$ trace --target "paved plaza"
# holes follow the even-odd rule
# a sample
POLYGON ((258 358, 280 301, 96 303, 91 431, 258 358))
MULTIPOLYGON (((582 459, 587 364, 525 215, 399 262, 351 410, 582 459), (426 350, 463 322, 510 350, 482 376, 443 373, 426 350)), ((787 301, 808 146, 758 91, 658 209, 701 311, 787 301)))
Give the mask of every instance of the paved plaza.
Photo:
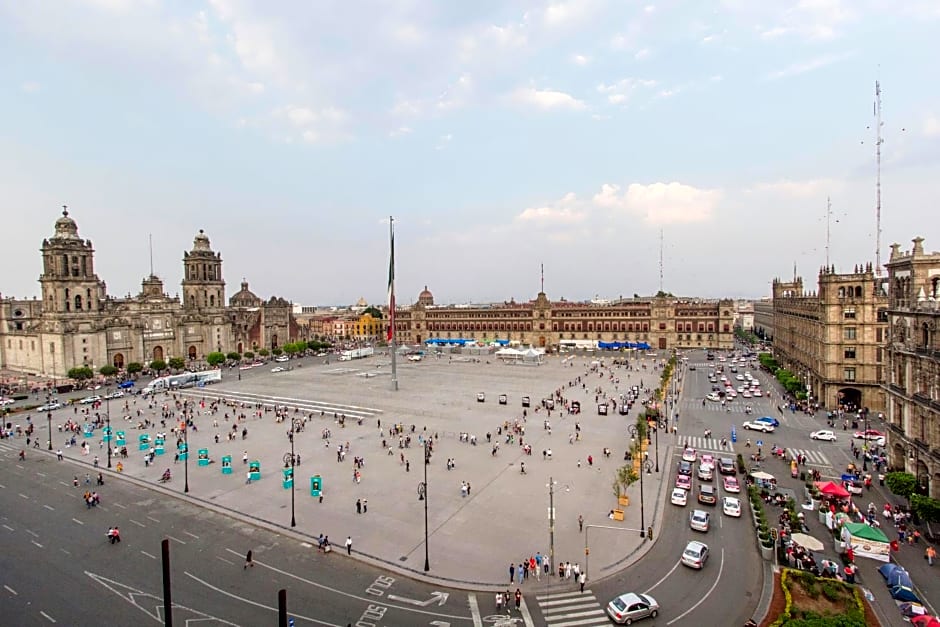
MULTIPOLYGON (((418 487, 423 478, 421 436, 434 438, 433 456, 427 469, 430 576, 448 585, 478 588, 508 583, 508 566, 538 553, 549 554, 549 477, 554 480, 555 523, 554 546, 556 561, 584 562, 584 538, 577 521, 619 528, 640 528, 639 483, 629 489, 630 502, 623 522, 608 520, 608 512, 617 506, 611 485, 629 442, 627 428, 642 407, 637 403, 628 415, 598 415, 594 394, 615 396, 636 384, 657 387, 660 375, 651 356, 634 360, 638 371, 619 366, 590 373, 592 356, 548 356, 542 366, 507 365, 491 357, 442 356, 416 362, 397 360, 399 391, 392 391, 390 361, 387 355, 351 362, 311 363, 275 374, 273 362, 239 380, 235 370, 225 370, 221 384, 176 393, 197 402, 196 431, 189 433, 189 496, 282 526, 290 526, 291 492, 281 486, 284 457, 290 451, 289 422, 275 422, 273 410, 257 418, 255 404, 288 406, 290 416, 308 417, 303 431, 295 434, 295 452, 300 455, 295 496, 296 530, 313 537, 326 533, 338 550, 351 535, 354 555, 415 575, 424 575, 424 502, 418 499, 418 487), (522 396, 531 397, 523 439, 533 450, 527 456, 517 442, 507 444, 505 425, 523 421, 522 396), (580 416, 536 407, 558 389, 566 399, 581 401, 580 416), (262 479, 247 484, 243 453, 261 462, 262 479), (310 477, 322 476, 323 502, 310 496, 310 477), (399 423, 411 446, 402 449, 388 430, 399 423), (234 441, 227 438, 235 414, 246 414, 234 441), (214 464, 197 466, 197 450, 207 448, 214 464), (209 406, 216 398, 238 403, 209 414, 209 406), (227 454, 233 458, 233 474, 222 474, 220 459, 227 454), (354 480, 354 457, 364 458, 360 482, 354 480), (337 461, 337 446, 349 444, 344 461, 337 461), (485 433, 501 445, 495 455, 485 433), (357 513, 356 500, 367 503, 367 512, 357 513), (470 495, 462 495, 461 482, 470 483, 470 495), (476 437, 476 446, 460 436, 462 432, 476 437), (602 453, 606 446, 613 451, 608 459, 602 453), (580 440, 575 439, 576 423, 580 424, 580 440), (504 393, 508 404, 497 402, 504 393)), ((168 466, 174 479, 163 487, 178 492, 184 488, 184 463, 173 463, 177 440, 170 431, 175 421, 159 426, 160 407, 175 408, 174 396, 160 394, 153 410, 142 397, 111 400, 112 429, 125 431, 129 456, 123 463, 124 474, 154 483, 168 466), (166 452, 147 468, 137 444, 140 433, 156 434, 167 433, 166 452), (137 429, 144 417, 158 422, 156 428, 137 429)), ((642 541, 636 532, 592 528, 590 535, 590 573, 593 580, 614 573, 637 558, 642 541)), ((660 437, 660 474, 645 475, 646 526, 660 519, 663 499, 660 478, 668 477, 672 437, 660 437)), ((88 467, 76 469, 82 482, 95 454, 106 467, 100 429, 89 439, 90 453, 84 456, 79 447, 64 447, 65 434, 55 432, 53 446, 88 467)), ((76 416, 71 407, 54 412, 53 428, 76 416)))

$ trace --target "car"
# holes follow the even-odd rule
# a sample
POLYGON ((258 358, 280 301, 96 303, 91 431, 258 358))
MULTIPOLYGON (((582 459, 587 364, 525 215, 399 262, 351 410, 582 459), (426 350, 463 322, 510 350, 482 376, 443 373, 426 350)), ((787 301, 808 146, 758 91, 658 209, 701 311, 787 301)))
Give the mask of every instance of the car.
POLYGON ((715 463, 714 456, 708 453, 703 453, 700 457, 700 463, 705 464, 712 466, 714 469, 715 463))
POLYGON ((678 463, 678 474, 682 475, 691 476, 693 469, 692 462, 683 460, 678 463))
POLYGON ((736 374, 735 379, 738 381, 744 381, 745 379, 743 375, 744 374, 736 374))
POLYGON ((776 418, 769 416, 763 416, 754 420, 757 422, 765 423, 769 424, 774 427, 780 427, 780 422, 776 418))
POLYGON ((671 504, 679 506, 687 506, 687 491, 682 488, 677 487, 673 489, 671 496, 671 504))
POLYGON ((722 502, 723 506, 722 510, 725 515, 733 517, 741 517, 741 504, 739 499, 734 497, 724 497, 722 502))
POLYGON ((875 445, 876 445, 880 447, 885 447, 886 445, 886 440, 885 436, 882 436, 871 441, 875 443, 875 445))
POLYGON ((705 398, 710 401, 715 402, 716 402, 720 401, 720 397, 719 394, 713 391, 713 392, 708 393, 705 398))
POLYGON ((694 371, 696 370, 696 366, 693 364, 691 366, 690 364, 688 368, 690 371, 694 371))
POLYGON ((716 505, 717 499, 715 489, 712 485, 705 484, 701 484, 699 488, 698 502, 709 505, 716 505))
POLYGON ((93 395, 84 398, 79 401, 80 404, 92 404, 98 402, 102 400, 101 396, 97 395, 93 395))
POLYGON ((125 396, 125 393, 121 390, 116 390, 114 391, 109 393, 105 395, 104 399, 113 399, 120 398, 125 396))
POLYGON ((677 475, 676 480, 675 486, 684 490, 691 490, 692 485, 692 481, 690 475, 677 475))
POLYGON ((85 389, 88 391, 95 391, 101 389, 101 384, 100 384, 93 383, 88 385, 85 389))
POLYGON ((11 398, 2 397, 4 398, 0 398, 0 406, 4 406, 13 404, 17 401, 11 398))
POLYGON ((708 380, 709 380, 710 383, 714 384, 718 382, 718 381, 717 377, 713 376, 710 376, 708 380))
POLYGON ((660 607, 656 600, 648 595, 633 592, 623 594, 610 601, 606 609, 607 614, 614 623, 630 625, 633 621, 647 617, 654 618, 658 615, 660 607))
POLYGON ((733 400, 737 396, 737 392, 733 389, 729 388, 726 390, 726 394, 729 400, 733 400))
POLYGON ((698 479, 704 481, 712 481, 714 475, 713 466, 709 464, 701 463, 699 466, 697 474, 698 479))
POLYGON ((690 528, 695 531, 706 532, 709 530, 710 520, 710 514, 702 510, 695 509, 691 512, 689 519, 690 528))
POLYGON ((745 398, 750 398, 753 396, 751 392, 746 389, 741 392, 742 397, 745 398))
MULTIPOLYGON (((687 447, 683 449, 682 460, 688 462, 695 462, 697 458, 697 454, 694 448, 687 447)), ((686 474, 692 474, 691 473, 686 474)))
POLYGON ((275 358, 275 362, 281 363, 288 362, 289 360, 289 356, 283 355, 282 355, 275 358))
POLYGON ((723 480, 723 487, 726 492, 733 493, 740 493, 740 485, 736 477, 732 476, 726 476, 723 480))
POLYGON ((723 475, 736 475, 736 468, 734 460, 732 458, 724 457, 720 458, 718 463, 719 473, 723 475))
POLYGON ((760 389, 755 387, 751 389, 751 395, 754 397, 762 397, 762 393, 760 389))
POLYGON ((834 432, 830 430, 819 430, 811 433, 809 437, 813 440, 836 441, 836 436, 834 432))
POLYGON ((42 412, 47 412, 56 410, 62 407, 61 403, 57 401, 51 401, 37 408, 37 411, 42 412))
POLYGON ((286 371, 286 368, 278 366, 273 368, 272 368, 271 372, 273 373, 277 373, 286 371))
POLYGON ((857 439, 874 440, 884 437, 884 434, 876 430, 871 429, 864 431, 858 431, 854 433, 853 437, 857 439))
POLYGON ((760 431, 764 433, 770 433, 775 431, 775 427, 768 423, 753 421, 746 421, 741 425, 744 429, 760 431))
POLYGON ((692 568, 699 569, 703 568, 708 558, 709 552, 708 546, 702 542, 692 541, 687 544, 681 556, 681 562, 685 565, 692 568))

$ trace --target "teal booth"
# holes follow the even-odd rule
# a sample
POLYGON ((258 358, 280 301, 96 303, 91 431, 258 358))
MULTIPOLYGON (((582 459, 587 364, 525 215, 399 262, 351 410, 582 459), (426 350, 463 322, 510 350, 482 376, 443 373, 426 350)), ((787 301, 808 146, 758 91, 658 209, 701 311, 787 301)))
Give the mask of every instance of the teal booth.
POLYGON ((287 468, 282 470, 283 476, 282 485, 284 489, 291 489, 293 486, 293 480, 294 468, 287 468))
POLYGON ((320 497, 322 493, 322 480, 320 475, 316 475, 311 477, 310 482, 310 491, 312 497, 320 497))
POLYGON ((251 481, 252 480, 256 481, 261 479, 261 465, 259 460, 249 462, 249 469, 251 481))
POLYGON ((208 466, 210 463, 209 453, 207 448, 198 449, 198 466, 208 466))
POLYGON ((83 434, 85 438, 89 438, 93 437, 94 433, 94 426, 88 422, 83 425, 83 434))
POLYGON ((103 442, 109 442, 113 439, 112 429, 110 426, 105 426, 103 429, 103 442))
POLYGON ((183 442, 178 445, 178 455, 180 461, 184 461, 188 459, 188 443, 183 442))
POLYGON ((126 437, 125 431, 118 430, 120 431, 116 431, 116 446, 121 447, 126 446, 126 437))
POLYGON ((232 455, 226 455, 221 458, 221 470, 222 474, 233 474, 232 463, 232 455))
POLYGON ((149 450, 151 441, 151 436, 148 434, 141 434, 138 436, 139 444, 139 451, 145 451, 149 450))
POLYGON ((155 449, 155 453, 158 455, 163 455, 165 452, 165 438, 157 436, 155 439, 154 445, 155 449))

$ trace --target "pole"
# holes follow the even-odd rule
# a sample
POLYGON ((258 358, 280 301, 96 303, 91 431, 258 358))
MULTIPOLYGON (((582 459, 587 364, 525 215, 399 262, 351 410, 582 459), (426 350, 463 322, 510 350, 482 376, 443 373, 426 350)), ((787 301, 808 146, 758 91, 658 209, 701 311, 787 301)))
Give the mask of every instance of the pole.
MULTIPOLYGON (((658 439, 658 433, 661 427, 661 423, 657 419, 657 423, 655 433, 655 470, 658 474, 660 471, 659 462, 658 439)), ((667 421, 668 419, 668 408, 667 410, 667 421)))
POLYGON ((291 447, 291 528, 296 527, 295 506, 295 470, 296 458, 294 452, 295 419, 291 418, 291 435, 290 439, 291 447))
POLYGON ((286 594, 287 594, 286 589, 278 589, 278 627, 288 627, 287 608, 286 594))
POLYGON ((162 539, 161 544, 162 565, 164 608, 164 621, 165 627, 172 627, 173 623, 172 616, 171 581, 169 547, 169 539, 162 539))
POLYGON ((430 570, 429 557, 428 534, 428 507, 427 474, 427 468, 429 464, 428 449, 428 439, 424 438, 424 484, 425 488, 424 493, 424 516, 425 538, 425 558, 424 571, 427 572, 430 570))
POLYGON ((188 472, 188 461, 189 457, 188 438, 188 420, 185 411, 186 405, 184 405, 184 441, 186 449, 186 454, 184 460, 184 493, 189 493, 188 472))
POLYGON ((550 477, 549 490, 550 499, 549 518, 550 544, 549 560, 550 568, 549 576, 551 576, 556 566, 555 562, 554 545, 554 531, 555 515, 553 502, 554 488, 554 482, 552 477, 550 477))
POLYGON ((107 446, 107 468, 112 469, 112 446, 113 437, 111 433, 110 420, 110 398, 107 398, 106 418, 107 426, 108 441, 106 442, 107 446))
POLYGON ((647 462, 640 466, 640 477, 641 505, 641 537, 644 537, 645 533, 645 517, 644 494, 644 485, 643 476, 645 468, 644 467, 650 462, 647 462))
POLYGON ((49 434, 48 445, 48 450, 51 451, 53 450, 52 439, 52 428, 51 424, 52 412, 48 410, 47 414, 48 430, 49 434))
POLYGON ((585 557, 585 567, 584 572, 587 577, 589 562, 589 556, 590 552, 589 547, 588 536, 591 525, 589 524, 585 526, 585 547, 584 551, 585 557))
POLYGON ((389 344, 391 360, 391 374, 392 390, 397 392, 399 388, 397 375, 395 313, 395 270, 394 247, 394 218, 390 215, 389 220, 390 244, 389 281, 389 333, 390 339, 389 344))

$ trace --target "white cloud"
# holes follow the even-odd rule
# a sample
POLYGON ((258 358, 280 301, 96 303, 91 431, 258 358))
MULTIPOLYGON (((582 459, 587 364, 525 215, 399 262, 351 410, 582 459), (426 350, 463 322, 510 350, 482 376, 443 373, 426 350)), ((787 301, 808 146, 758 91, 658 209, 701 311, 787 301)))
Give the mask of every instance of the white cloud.
POLYGON ((667 183, 656 183, 646 185, 634 183, 621 195, 619 185, 605 183, 593 198, 594 205, 607 209, 625 211, 636 215, 648 224, 657 225, 697 223, 709 221, 723 194, 720 190, 710 189, 701 189, 675 182, 667 183))
POLYGON ((442 135, 439 140, 439 143, 435 146, 435 150, 442 150, 451 142, 453 138, 453 134, 447 133, 449 134, 442 135))
POLYGON ((473 89, 473 82, 469 74, 462 74, 454 83, 446 88, 439 96, 436 105, 439 110, 448 110, 457 108, 463 106, 473 89))
POLYGON ((634 94, 636 92, 641 89, 651 89, 657 85, 655 80, 647 79, 625 78, 611 84, 600 83, 596 89, 599 93, 606 95, 607 101, 611 104, 619 105, 628 102, 634 94))
POLYGON ((585 20, 592 15, 596 8, 596 3, 592 0, 566 0, 568 1, 550 3, 543 13, 543 21, 546 26, 551 27, 565 27, 575 25, 585 20))
POLYGON ((651 52, 649 48, 643 48, 639 50, 634 54, 635 60, 642 60, 648 57, 651 52))
POLYGON ((933 116, 929 116, 925 122, 923 131, 926 136, 931 137, 940 136, 940 118, 933 116))
POLYGON ((548 227, 577 224, 583 222, 586 218, 586 212, 578 207, 580 203, 574 193, 569 193, 551 205, 527 208, 514 218, 517 223, 524 223, 531 226, 548 227))
POLYGON ((651 5, 646 5, 644 8, 644 12, 647 14, 652 14, 656 9, 655 5, 649 4, 651 5))
POLYGON ((590 63, 590 59, 588 56, 580 54, 574 54, 571 59, 574 64, 581 66, 585 66, 590 63))
POLYGON ((837 54, 828 54, 820 56, 805 62, 792 64, 780 70, 769 73, 766 77, 767 80, 774 80, 796 76, 823 68, 845 60, 854 55, 854 52, 844 52, 837 54))
POLYGON ((388 135, 392 138, 400 138, 405 136, 413 132, 413 129, 407 126, 401 126, 396 129, 392 130, 388 135))
POLYGON ((40 83, 35 81, 26 81, 21 86, 21 90, 26 93, 30 93, 31 94, 40 91, 41 87, 40 83))
POLYGON ((543 110, 586 110, 586 104, 582 101, 565 92, 548 89, 539 90, 533 87, 520 87, 510 95, 510 99, 514 104, 526 107, 531 107, 543 110))

